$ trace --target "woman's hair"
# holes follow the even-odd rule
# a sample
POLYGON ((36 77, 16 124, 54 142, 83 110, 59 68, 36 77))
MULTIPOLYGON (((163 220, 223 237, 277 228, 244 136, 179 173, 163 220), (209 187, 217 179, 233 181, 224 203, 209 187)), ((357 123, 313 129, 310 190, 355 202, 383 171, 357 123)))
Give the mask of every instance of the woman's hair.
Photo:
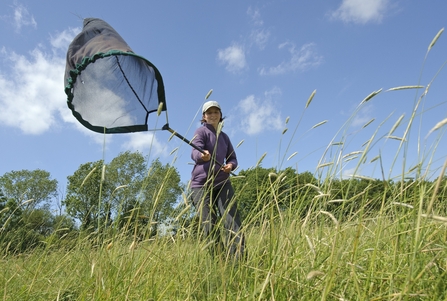
MULTIPOLYGON (((201 121, 200 120, 201 124, 207 123, 206 122, 206 121, 204 117, 205 113, 203 113, 201 121)), ((221 114, 220 122, 222 122, 225 118, 226 117, 222 117, 222 112, 219 108, 220 116, 221 114)))

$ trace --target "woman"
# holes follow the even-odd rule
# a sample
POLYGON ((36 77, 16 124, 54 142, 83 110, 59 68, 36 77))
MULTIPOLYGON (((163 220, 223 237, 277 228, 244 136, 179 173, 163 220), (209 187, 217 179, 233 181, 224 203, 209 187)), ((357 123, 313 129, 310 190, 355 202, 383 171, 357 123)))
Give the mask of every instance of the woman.
POLYGON ((197 129, 194 136, 193 143, 204 151, 203 153, 195 149, 192 150, 191 157, 195 163, 192 173, 191 184, 192 193, 191 197, 194 205, 199 210, 200 223, 204 236, 213 241, 212 246, 213 253, 218 252, 222 245, 221 239, 219 235, 219 230, 216 226, 218 219, 218 214, 223 220, 224 227, 226 231, 226 240, 229 254, 240 258, 244 252, 244 238, 241 232, 240 234, 241 222, 240 216, 237 210, 237 206, 233 199, 234 191, 229 178, 229 174, 238 166, 237 158, 232 144, 227 134, 221 131, 222 114, 220 106, 217 101, 208 101, 203 106, 202 110, 203 116, 201 121, 202 126, 197 129))

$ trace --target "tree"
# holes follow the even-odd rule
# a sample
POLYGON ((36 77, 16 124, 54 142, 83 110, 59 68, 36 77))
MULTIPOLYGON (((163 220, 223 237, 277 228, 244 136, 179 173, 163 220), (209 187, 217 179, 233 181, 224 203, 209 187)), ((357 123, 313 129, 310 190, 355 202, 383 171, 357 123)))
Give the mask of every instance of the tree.
POLYGON ((50 172, 38 169, 31 171, 27 170, 13 171, 6 173, 0 177, 0 186, 6 199, 12 200, 18 204, 23 205, 25 209, 32 208, 36 208, 41 204, 46 205, 54 198, 57 196, 57 188, 58 182, 54 179, 50 179, 50 172))
POLYGON ((21 252, 40 245, 44 237, 52 232, 53 217, 48 208, 49 203, 51 199, 57 196, 57 180, 51 180, 48 172, 41 170, 28 171, 27 170, 9 172, 0 177, 0 244, 3 249, 9 252, 21 252))
POLYGON ((247 218, 250 213, 255 215, 265 204, 264 202, 268 200, 267 196, 270 195, 270 190, 271 184, 269 181, 269 174, 276 174, 273 168, 268 169, 258 166, 259 167, 240 171, 238 174, 244 178, 237 178, 232 181, 233 186, 235 190, 235 195, 238 205, 238 209, 243 219, 247 218))
POLYGON ((90 162, 83 164, 78 168, 73 175, 67 177, 68 181, 66 198, 63 202, 69 215, 81 222, 81 230, 92 230, 96 229, 98 218, 104 219, 104 208, 101 207, 101 198, 107 197, 107 185, 101 182, 103 166, 103 161, 101 160, 94 162, 90 162))
POLYGON ((66 207, 69 215, 81 222, 81 230, 89 229, 96 230, 98 226, 106 228, 112 226, 116 229, 135 230, 156 230, 156 224, 166 219, 181 193, 180 176, 175 168, 168 165, 162 165, 158 159, 152 162, 150 168, 147 167, 147 159, 137 152, 125 152, 120 154, 110 162, 107 166, 101 161, 83 164, 73 175, 68 177, 67 196, 63 203, 66 207))
POLYGON ((309 184, 315 186, 319 184, 316 178, 309 172, 298 174, 294 169, 289 167, 278 172, 273 168, 264 168, 259 166, 255 168, 241 171, 238 173, 245 178, 235 179, 232 181, 236 194, 238 204, 238 208, 243 218, 251 217, 257 219, 265 206, 273 204, 278 210, 283 211, 287 209, 297 210, 303 216, 310 207, 312 200, 317 193, 309 184))
POLYGON ((107 168, 107 180, 113 188, 110 199, 108 203, 107 208, 110 219, 115 218, 118 228, 122 228, 131 221, 129 220, 136 205, 141 188, 143 180, 147 172, 146 160, 142 154, 138 152, 131 152, 127 151, 118 155, 118 156, 111 161, 107 168))
POLYGON ((145 177, 142 188, 143 201, 142 204, 143 213, 150 217, 150 221, 155 223, 152 229, 155 233, 159 224, 167 219, 174 210, 173 206, 177 201, 182 192, 182 187, 180 183, 180 176, 177 170, 168 164, 162 165, 160 161, 157 159, 152 162, 146 177, 145 177))

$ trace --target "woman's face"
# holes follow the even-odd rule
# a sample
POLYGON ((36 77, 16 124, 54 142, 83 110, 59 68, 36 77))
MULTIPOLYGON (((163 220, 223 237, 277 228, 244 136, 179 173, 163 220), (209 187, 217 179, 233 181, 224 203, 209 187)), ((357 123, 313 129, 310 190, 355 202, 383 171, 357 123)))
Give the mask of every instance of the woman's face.
POLYGON ((220 110, 216 107, 210 107, 204 114, 204 119, 207 123, 213 125, 216 129, 218 124, 219 123, 221 118, 221 114, 220 110))

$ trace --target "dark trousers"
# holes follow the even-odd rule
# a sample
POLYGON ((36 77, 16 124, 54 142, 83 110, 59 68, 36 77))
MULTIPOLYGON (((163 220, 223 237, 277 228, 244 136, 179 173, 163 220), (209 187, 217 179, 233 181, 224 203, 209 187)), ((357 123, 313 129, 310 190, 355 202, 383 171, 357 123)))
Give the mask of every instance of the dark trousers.
POLYGON ((244 251, 245 243, 243 234, 240 232, 241 226, 241 219, 237 209, 237 205, 233 200, 234 192, 231 184, 228 180, 224 185, 213 188, 192 188, 192 193, 191 197, 193 204, 199 213, 201 232, 205 238, 211 241, 212 252, 214 253, 223 248, 222 243, 222 238, 220 234, 220 230, 216 226, 222 220, 225 231, 225 244, 231 256, 240 257, 244 255, 244 251))

